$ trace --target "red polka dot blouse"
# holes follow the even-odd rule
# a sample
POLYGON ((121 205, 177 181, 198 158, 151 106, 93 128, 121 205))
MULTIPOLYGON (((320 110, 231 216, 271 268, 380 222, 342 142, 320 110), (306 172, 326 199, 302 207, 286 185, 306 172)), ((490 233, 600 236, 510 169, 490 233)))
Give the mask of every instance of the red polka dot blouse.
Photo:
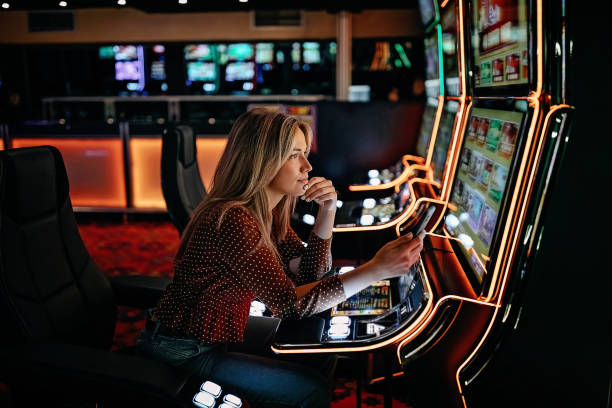
POLYGON ((281 257, 280 261, 269 248, 257 244, 261 236, 255 220, 244 207, 235 207, 227 211, 220 226, 217 230, 219 209, 213 210, 192 230, 192 235, 181 258, 174 264, 174 278, 160 299, 155 315, 162 325, 186 336, 193 336, 206 343, 225 342, 242 342, 252 300, 258 298, 279 318, 300 318, 323 311, 345 300, 343 285, 337 276, 325 277, 303 297, 298 300, 295 287, 319 280, 331 267, 330 247, 332 238, 324 240, 311 232, 306 248, 292 229, 288 231, 286 238, 276 246, 281 257), (298 273, 294 275, 289 268, 289 261, 301 257, 298 273))

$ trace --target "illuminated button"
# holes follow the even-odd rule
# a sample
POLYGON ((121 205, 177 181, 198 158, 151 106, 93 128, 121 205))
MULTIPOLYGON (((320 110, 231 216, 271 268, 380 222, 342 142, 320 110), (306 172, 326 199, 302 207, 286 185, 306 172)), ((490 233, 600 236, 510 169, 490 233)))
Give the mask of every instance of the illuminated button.
POLYGON ((451 229, 452 229, 456 228, 459 224, 460 223, 458 218, 454 215, 452 214, 448 214, 445 220, 445 222, 446 226, 451 229))
POLYGON ((365 226, 372 225, 374 222, 374 216, 370 214, 365 214, 360 217, 360 224, 365 226))
POLYGON ((328 335, 333 338, 343 338, 347 337, 350 333, 350 330, 348 326, 343 324, 334 324, 336 325, 332 325, 328 331, 328 335))
POLYGON ((473 239, 468 235, 464 233, 460 233, 462 234, 459 234, 458 238, 462 243, 466 249, 469 249, 473 247, 474 243, 473 239))
POLYGON ((465 212, 461 214, 460 213, 459 220, 462 222, 466 222, 469 218, 469 217, 468 213, 465 212))
POLYGON ((336 206, 338 207, 336 208, 341 208, 343 205, 343 201, 339 200, 337 200, 336 206))
POLYGON ((224 396, 224 401, 230 404, 235 407, 240 407, 242 406, 242 402, 241 399, 236 396, 231 394, 228 394, 224 396))
POLYGON ((371 178, 375 178, 379 176, 379 171, 375 169, 373 169, 368 171, 368 177, 371 178))
POLYGON ((207 381, 202 384, 201 389, 201 390, 206 392, 212 395, 216 398, 217 397, 221 394, 221 387, 217 384, 210 381, 207 381))
POLYGON ((306 224, 310 225, 314 225, 315 221, 315 217, 313 215, 309 214, 304 214, 302 218, 302 221, 306 224))
POLYGON ((367 198, 363 200, 362 205, 364 208, 369 209, 374 208, 376 204, 376 200, 373 198, 367 198))
POLYGON ((378 178, 372 178, 369 180, 369 184, 372 185, 377 185, 381 184, 381 180, 378 178))
POLYGON ((366 330, 367 334, 374 334, 378 335, 380 332, 382 330, 386 327, 384 326, 373 323, 368 323, 366 327, 366 330))
POLYGON ((232 404, 226 403, 222 403, 222 404, 217 407, 220 408, 236 408, 236 406, 232 404))
POLYGON ((333 316, 330 322, 331 325, 339 324, 350 325, 351 319, 347 316, 335 316, 334 318, 333 316))
POLYGON ((215 398, 210 394, 206 392, 202 391, 200 392, 194 396, 193 401, 194 405, 198 406, 200 408, 210 408, 214 407, 215 403, 215 398))

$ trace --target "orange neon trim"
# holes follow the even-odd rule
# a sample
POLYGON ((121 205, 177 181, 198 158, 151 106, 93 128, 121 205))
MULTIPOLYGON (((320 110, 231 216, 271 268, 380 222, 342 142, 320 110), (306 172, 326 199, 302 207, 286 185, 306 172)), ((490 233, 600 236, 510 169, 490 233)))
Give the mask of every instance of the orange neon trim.
MULTIPOLYGON (((378 377, 373 379, 368 383, 372 384, 385 380, 385 377, 378 377)), ((404 372, 402 371, 391 374, 393 375, 391 376, 394 377, 398 377, 404 375, 404 372)))
POLYGON ((117 138, 14 138, 11 145, 16 148, 46 145, 52 145, 60 151, 64 161, 69 182, 70 196, 73 207, 97 207, 124 208, 128 205, 124 175, 124 166, 123 145, 121 139, 117 138))
POLYGON ((444 8, 448 3, 451 0, 443 0, 440 5, 440 8, 444 8))
MULTIPOLYGON (((543 30, 542 21, 543 17, 542 4, 542 0, 537 0, 536 12, 537 20, 536 34, 537 40, 537 86, 531 101, 539 108, 539 99, 541 95, 543 78, 543 30)), ((461 372, 481 348, 493 327, 495 319, 501 305, 502 294, 497 298, 497 306, 495 311, 485 332, 472 352, 458 368, 455 377, 459 392, 461 396, 465 408, 468 408, 464 396, 459 376, 461 372)), ((505 290, 509 274, 509 270, 511 262, 507 262, 500 290, 505 290)), ((530 191, 536 172, 536 166, 533 166, 528 184, 530 191)), ((536 120, 539 115, 539 111, 534 111, 534 117, 530 131, 529 138, 534 130, 536 120)), ((527 202, 524 200, 520 213, 521 222, 523 221, 527 202)), ((515 234, 514 240, 510 253, 514 253, 519 234, 515 234)), ((543 137, 541 137, 537 152, 540 152, 543 142, 543 137)), ((517 189, 515 189, 515 194, 513 198, 512 207, 514 207, 514 201, 516 198, 517 189)), ((521 166, 521 174, 524 166, 525 154, 521 166)), ((496 267, 500 264, 498 260, 496 267)), ((527 147, 531 143, 526 143, 527 147)), ((504 230, 504 240, 506 233, 504 230)), ((520 181, 520 173, 518 178, 520 181)), ((562 106, 555 109, 560 109, 562 106)))
MULTIPOLYGON (((429 202, 437 204, 444 205, 445 203, 439 200, 425 197, 422 197, 414 201, 401 212, 398 216, 386 223, 377 225, 346 227, 334 227, 332 232, 347 232, 380 230, 392 227, 398 225, 413 215, 416 208, 422 203, 429 202)), ((428 180, 420 179, 412 179, 408 181, 411 192, 411 196, 414 197, 414 193, 411 182, 428 182, 428 180)))
POLYGON ((395 187, 397 193, 399 185, 406 181, 410 176, 414 170, 427 170, 428 168, 422 164, 426 161, 421 157, 408 154, 402 156, 402 162, 404 165, 404 169, 398 177, 389 182, 378 185, 360 184, 362 185, 349 185, 349 191, 366 191, 386 189, 388 188, 395 187))
POLYGON ((431 167, 431 162, 434 150, 435 143, 437 136, 440 121, 443 109, 444 101, 444 96, 440 95, 438 98, 438 105, 435 118, 431 136, 430 141, 427 157, 424 165, 431 167))

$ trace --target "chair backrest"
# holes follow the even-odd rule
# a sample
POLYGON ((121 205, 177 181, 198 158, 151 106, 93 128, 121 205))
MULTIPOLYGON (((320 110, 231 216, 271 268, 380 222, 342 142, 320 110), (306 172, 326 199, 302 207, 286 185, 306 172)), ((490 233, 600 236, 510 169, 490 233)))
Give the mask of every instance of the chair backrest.
POLYGON ((0 344, 15 344, 21 342, 49 342, 85 345, 109 349, 112 343, 116 319, 116 307, 110 283, 90 257, 81 239, 71 205, 67 175, 60 152, 52 146, 35 147, 0 151, 0 328, 0 344))
POLYGON ((206 195, 205 189, 201 178, 197 158, 196 137, 193 127, 186 125, 170 126, 164 130, 162 138, 161 182, 164 197, 170 218, 180 233, 184 230, 194 210, 206 195))

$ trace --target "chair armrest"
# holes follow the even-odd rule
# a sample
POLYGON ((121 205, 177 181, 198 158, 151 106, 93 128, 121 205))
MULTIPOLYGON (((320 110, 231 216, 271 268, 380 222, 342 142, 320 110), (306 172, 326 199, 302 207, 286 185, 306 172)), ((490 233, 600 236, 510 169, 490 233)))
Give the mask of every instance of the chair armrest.
POLYGON ((14 395, 16 401, 25 401, 46 405, 46 398, 77 401, 101 401, 105 407, 118 406, 171 406, 178 407, 191 405, 191 398, 198 391, 200 380, 184 371, 150 359, 80 346, 61 344, 27 344, 9 348, 0 348, 0 380, 8 385, 14 395))
POLYGON ((167 278, 139 275, 127 275, 125 276, 118 276, 109 278, 115 297, 117 304, 123 306, 127 306, 145 309, 155 307, 161 295, 171 280, 167 278))

